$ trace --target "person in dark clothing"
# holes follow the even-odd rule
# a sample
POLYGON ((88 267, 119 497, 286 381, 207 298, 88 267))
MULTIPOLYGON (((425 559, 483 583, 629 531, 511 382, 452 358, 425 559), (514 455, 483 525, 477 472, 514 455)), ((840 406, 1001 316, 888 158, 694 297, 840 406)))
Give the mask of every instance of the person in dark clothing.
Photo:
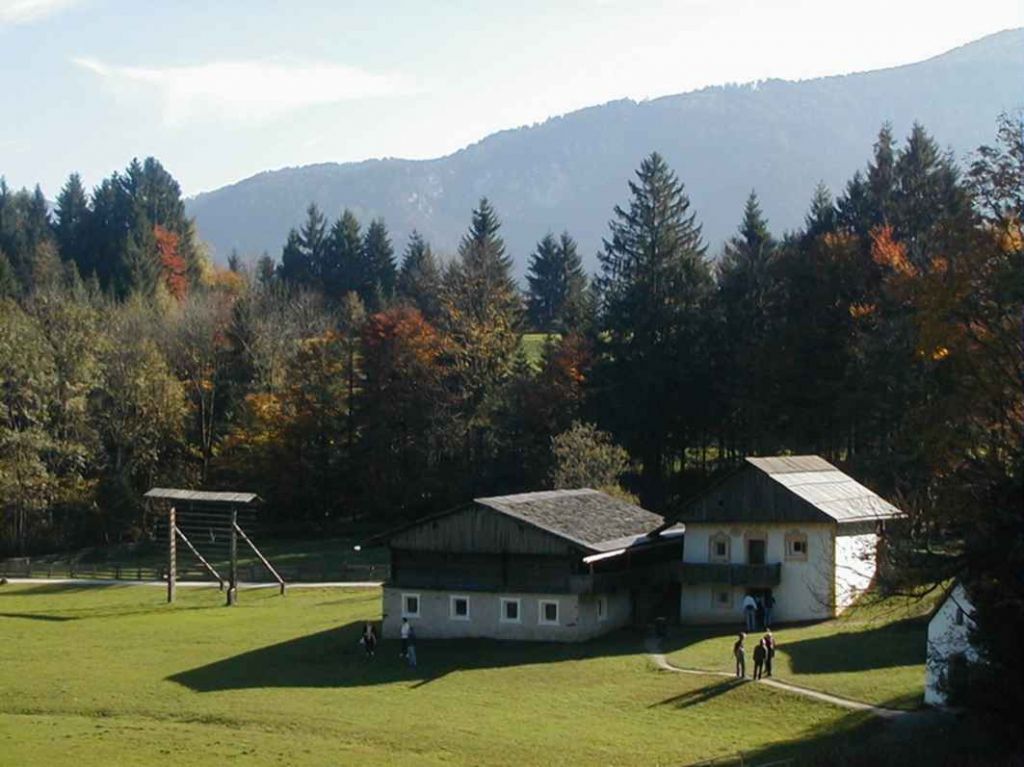
POLYGON ((416 632, 411 626, 407 637, 406 658, 408 664, 411 668, 415 668, 417 666, 416 643, 416 632))
POLYGON ((742 632, 738 634, 738 639, 734 644, 733 651, 736 663, 736 678, 745 678, 745 652, 744 641, 746 634, 742 632))
POLYGON ((772 614, 775 604, 775 600, 771 592, 769 590, 764 596, 762 600, 763 608, 763 627, 768 630, 772 624, 772 614))
POLYGON ((765 667, 765 676, 772 677, 772 666, 775 653, 775 640, 771 631, 767 630, 765 635, 762 640, 766 650, 765 667))
POLYGON ((764 599, 760 596, 755 596, 755 603, 756 605, 755 609, 756 627, 760 629, 765 627, 765 616, 764 599))
POLYGON ((361 639, 361 643, 367 656, 371 658, 375 656, 375 650, 377 642, 377 638, 372 623, 366 623, 364 629, 361 639))
POLYGON ((753 653, 754 666, 753 677, 755 679, 761 679, 767 654, 767 650, 765 646, 764 639, 755 646, 753 653))

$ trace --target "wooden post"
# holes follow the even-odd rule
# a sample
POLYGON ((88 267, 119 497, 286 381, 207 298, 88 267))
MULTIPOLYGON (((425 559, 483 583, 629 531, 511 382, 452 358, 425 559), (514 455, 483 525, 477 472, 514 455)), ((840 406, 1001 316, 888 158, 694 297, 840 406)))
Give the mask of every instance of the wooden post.
POLYGON ((279 584, 281 596, 285 595, 286 584, 282 577, 260 551, 237 523, 233 523, 232 534, 236 534, 241 535, 242 539, 246 542, 259 559, 264 566, 279 584))
POLYGON ((175 598, 176 576, 176 514, 175 509, 172 505, 169 510, 168 523, 168 565, 167 588, 167 603, 173 603, 175 598))
POLYGON ((237 509, 233 507, 231 512, 232 518, 230 546, 230 561, 229 586, 227 596, 227 605, 231 606, 235 604, 237 600, 237 579, 238 575, 237 564, 237 509))

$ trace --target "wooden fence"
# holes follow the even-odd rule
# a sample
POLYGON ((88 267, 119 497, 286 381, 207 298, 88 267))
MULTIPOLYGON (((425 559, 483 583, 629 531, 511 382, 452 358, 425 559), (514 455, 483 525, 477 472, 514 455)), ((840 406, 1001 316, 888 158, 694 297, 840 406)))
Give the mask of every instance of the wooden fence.
MULTIPOLYGON (((0 577, 13 578, 58 578, 140 581, 164 581, 167 575, 166 568, 128 563, 79 563, 68 561, 33 560, 28 557, 0 560, 0 577)), ((275 568, 287 583, 386 581, 389 576, 389 566, 385 564, 348 564, 332 565, 309 563, 275 568)), ((262 564, 244 564, 239 566, 239 580, 243 583, 266 583, 275 581, 262 564)), ((177 576, 179 580, 216 582, 208 572, 198 566, 178 567, 177 576)))

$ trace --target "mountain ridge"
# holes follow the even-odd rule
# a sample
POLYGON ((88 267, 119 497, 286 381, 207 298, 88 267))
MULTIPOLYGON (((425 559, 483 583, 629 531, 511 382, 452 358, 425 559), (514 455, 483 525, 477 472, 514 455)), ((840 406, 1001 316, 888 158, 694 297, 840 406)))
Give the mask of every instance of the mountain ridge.
POLYGON ((613 207, 626 198, 626 183, 644 155, 659 150, 683 179, 713 253, 737 225, 745 196, 755 187, 775 232, 797 227, 819 179, 837 192, 854 171, 866 163, 879 127, 888 120, 901 140, 915 121, 922 122, 943 146, 961 157, 994 136, 996 115, 1024 106, 1024 78, 1015 75, 1024 69, 1024 27, 996 33, 921 61, 875 70, 799 80, 770 79, 714 86, 640 101, 625 98, 583 108, 530 125, 500 130, 449 154, 430 159, 376 158, 344 163, 326 162, 268 170, 187 200, 189 214, 195 216, 201 237, 211 243, 219 259, 234 249, 251 255, 265 250, 276 257, 291 225, 298 226, 311 199, 333 218, 348 206, 363 220, 384 217, 399 250, 414 227, 443 252, 452 252, 469 221, 469 212, 481 195, 491 198, 504 222, 503 233, 521 277, 531 248, 546 232, 566 229, 578 239, 590 269, 613 207))

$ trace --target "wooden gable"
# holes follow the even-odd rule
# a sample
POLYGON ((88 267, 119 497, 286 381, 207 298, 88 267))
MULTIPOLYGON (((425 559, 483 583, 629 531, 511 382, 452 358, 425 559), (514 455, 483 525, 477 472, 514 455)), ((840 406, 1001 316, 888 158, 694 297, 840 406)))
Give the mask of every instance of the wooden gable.
POLYGON ((742 468, 688 503, 679 518, 686 523, 698 523, 705 522, 722 524, 751 522, 768 523, 835 523, 832 518, 776 481, 772 477, 747 464, 742 468))
POLYGON ((489 508, 474 504, 441 516, 422 521, 390 536, 388 543, 392 549, 462 553, 492 553, 560 555, 576 554, 583 549, 567 540, 489 508))

